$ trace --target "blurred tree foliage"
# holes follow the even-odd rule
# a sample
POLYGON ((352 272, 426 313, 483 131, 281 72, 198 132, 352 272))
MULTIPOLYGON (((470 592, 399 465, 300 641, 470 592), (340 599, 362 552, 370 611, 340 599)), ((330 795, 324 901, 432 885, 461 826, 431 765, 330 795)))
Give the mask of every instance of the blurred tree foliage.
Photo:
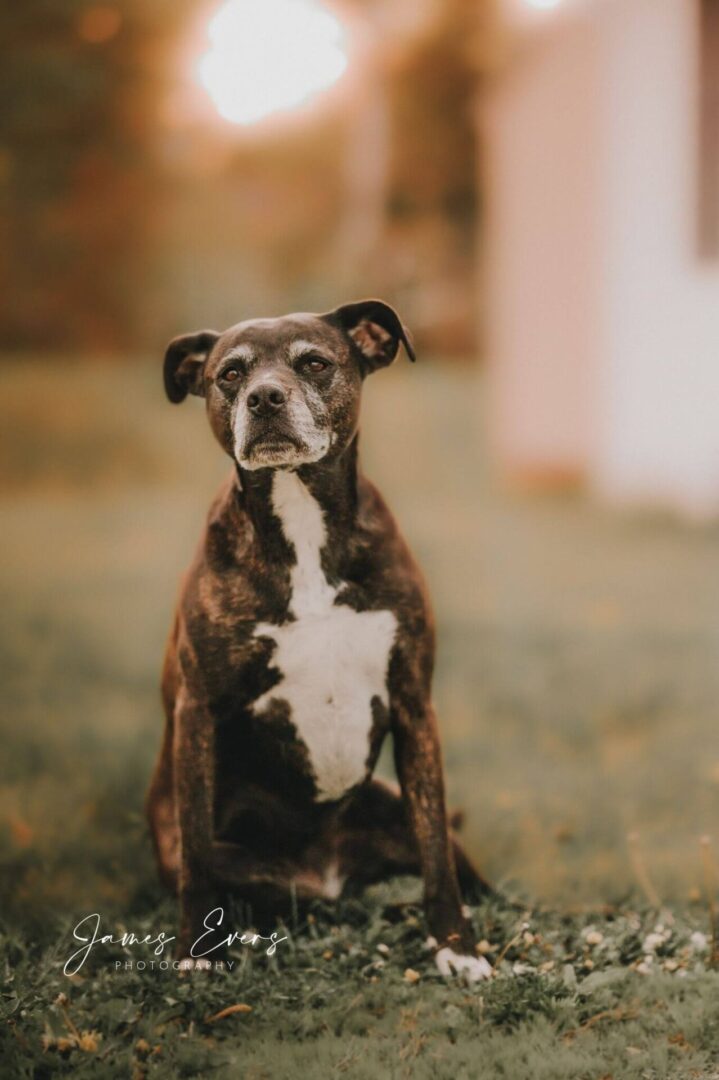
POLYGON ((217 5, 203 0, 25 0, 0 9, 0 37, 5 47, 0 72, 0 285, 0 320, 5 348, 108 352, 159 345, 170 334, 199 323, 217 325, 290 305, 316 307, 339 300, 338 292, 381 292, 398 302, 422 339, 445 351, 466 352, 472 345, 476 296, 473 278, 477 177, 473 108, 478 67, 471 48, 479 5, 468 0, 423 1, 430 14, 422 22, 410 0, 353 0, 357 12, 373 29, 375 54, 353 99, 310 124, 288 121, 279 138, 222 133, 186 106, 188 89, 181 50, 217 5), (382 21, 400 14, 399 30, 386 34, 382 21))
POLYGON ((477 69, 472 44, 476 30, 477 4, 461 0, 444 0, 437 17, 412 47, 388 52, 389 88, 395 133, 387 197, 389 247, 403 262, 412 286, 415 327, 431 347, 439 351, 467 353, 473 348, 475 325, 476 284, 474 275, 478 198, 477 137, 474 108, 477 91, 477 69))
POLYGON ((190 5, 186 0, 126 0, 100 5, 81 0, 26 0, 0 8, 0 35, 5 47, 0 72, 0 190, 2 201, 2 321, 4 345, 115 350, 134 341, 135 280, 155 191, 149 149, 155 126, 152 104, 163 72, 154 59, 169 42, 190 5))

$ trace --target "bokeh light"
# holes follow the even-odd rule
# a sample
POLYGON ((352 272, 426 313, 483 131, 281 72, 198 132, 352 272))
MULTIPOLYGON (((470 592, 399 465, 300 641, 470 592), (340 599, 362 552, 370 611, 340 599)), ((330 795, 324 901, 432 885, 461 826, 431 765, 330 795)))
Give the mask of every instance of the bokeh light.
POLYGON ((197 71, 199 81, 209 94, 219 114, 232 123, 246 125, 255 123, 274 113, 289 110, 303 104, 338 80, 347 66, 347 56, 343 44, 343 29, 337 18, 316 0, 228 0, 209 22, 208 33, 212 48, 200 59, 197 71))
POLYGON ((542 10, 550 10, 557 7, 561 4, 562 0, 525 0, 525 2, 529 7, 542 10))

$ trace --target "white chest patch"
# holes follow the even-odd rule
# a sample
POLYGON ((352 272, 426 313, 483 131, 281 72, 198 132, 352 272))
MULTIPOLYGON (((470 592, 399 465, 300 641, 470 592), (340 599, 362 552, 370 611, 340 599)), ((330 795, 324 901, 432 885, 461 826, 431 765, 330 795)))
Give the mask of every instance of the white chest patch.
POLYGON ((253 704, 258 715, 274 700, 288 702, 291 720, 309 753, 320 801, 336 799, 364 778, 372 719, 371 701, 375 696, 388 706, 387 675, 389 659, 396 632, 396 619, 390 611, 357 612, 344 605, 334 605, 339 590, 329 584, 321 567, 321 552, 327 539, 322 508, 294 472, 276 471, 273 481, 272 502, 286 538, 295 549, 296 563, 292 569, 290 610, 296 620, 284 625, 258 624, 254 636, 272 638, 277 644, 271 663, 281 671, 281 681, 253 704))

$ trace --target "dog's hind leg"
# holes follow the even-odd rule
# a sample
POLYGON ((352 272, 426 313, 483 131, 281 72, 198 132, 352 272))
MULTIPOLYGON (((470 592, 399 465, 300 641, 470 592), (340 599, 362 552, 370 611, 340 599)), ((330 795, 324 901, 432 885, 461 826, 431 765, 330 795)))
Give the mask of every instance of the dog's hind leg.
POLYGON ((172 729, 168 723, 163 740, 163 745, 151 781, 146 801, 146 813, 150 828, 159 875, 162 882, 173 893, 177 893, 180 861, 180 840, 173 786, 172 751, 172 729))
POLYGON ((180 838, 175 801, 173 760, 174 714, 176 691, 176 680, 173 661, 175 652, 170 647, 166 656, 162 681, 162 694, 166 720, 162 743, 145 802, 145 808, 153 843, 160 879, 167 888, 176 894, 178 887, 180 860, 180 838))
MULTIPOLYGON (((340 823, 338 839, 339 873, 346 881, 345 891, 350 891, 402 874, 419 875, 421 870, 417 846, 399 789, 375 778, 359 789, 343 813, 340 823)), ((474 901, 493 892, 492 888, 475 867, 451 827, 450 835, 461 893, 465 901, 474 901)))

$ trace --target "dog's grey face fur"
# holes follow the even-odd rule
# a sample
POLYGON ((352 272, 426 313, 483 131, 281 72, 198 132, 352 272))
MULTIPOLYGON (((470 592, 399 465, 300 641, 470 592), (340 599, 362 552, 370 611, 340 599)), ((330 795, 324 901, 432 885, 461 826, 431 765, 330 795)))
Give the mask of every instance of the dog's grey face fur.
POLYGON ((222 335, 212 355, 206 386, 208 408, 213 429, 225 447, 230 432, 233 456, 243 468, 251 470, 264 467, 295 467, 323 459, 331 450, 341 450, 353 439, 357 424, 362 376, 343 334, 319 319, 309 316, 245 322, 222 335))
POLYGON ((293 468, 339 454, 351 443, 357 428, 362 383, 366 374, 393 361, 401 340, 414 360, 411 342, 395 311, 380 301, 367 301, 343 306, 325 315, 301 314, 242 322, 222 333, 204 331, 174 339, 165 356, 165 386, 171 401, 182 401, 188 392, 205 396, 211 428, 224 449, 245 469, 293 468))

